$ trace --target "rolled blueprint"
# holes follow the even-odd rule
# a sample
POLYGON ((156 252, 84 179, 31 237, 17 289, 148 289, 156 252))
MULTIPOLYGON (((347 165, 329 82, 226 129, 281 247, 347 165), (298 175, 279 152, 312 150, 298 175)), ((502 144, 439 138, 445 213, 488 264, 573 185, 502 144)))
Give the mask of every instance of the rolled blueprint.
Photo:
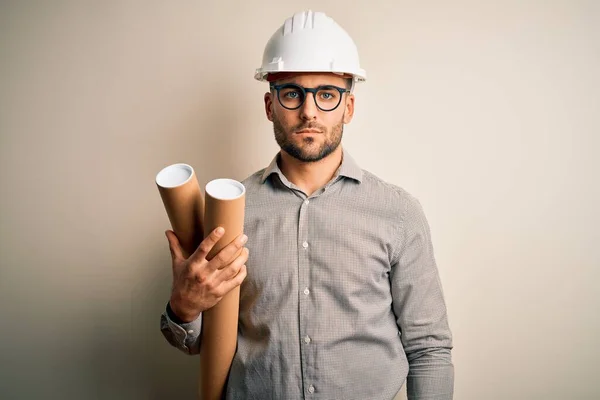
MULTIPOLYGON (((225 295, 217 304, 210 309, 203 312, 201 339, 200 364, 200 399, 205 400, 221 400, 222 394, 236 349, 239 307, 239 285, 225 295)), ((238 236, 244 232, 245 188, 240 182, 229 179, 215 179, 207 184, 205 188, 205 204, 204 227, 207 235, 220 226, 225 229, 225 234, 215 245, 206 258, 211 259, 223 248, 233 241, 238 236)), ((235 258, 241 253, 240 249, 235 255, 235 258)))
POLYGON ((193 168, 187 164, 179 163, 170 165, 162 169, 156 176, 156 183, 171 225, 181 245, 185 257, 188 258, 196 249, 204 237, 204 203, 198 180, 193 168))

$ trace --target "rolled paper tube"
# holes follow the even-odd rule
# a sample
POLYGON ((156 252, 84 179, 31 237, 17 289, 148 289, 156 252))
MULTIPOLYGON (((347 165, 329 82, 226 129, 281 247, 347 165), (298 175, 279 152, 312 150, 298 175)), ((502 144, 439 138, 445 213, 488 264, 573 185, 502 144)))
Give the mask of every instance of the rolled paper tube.
MULTIPOLYGON (((200 399, 205 400, 221 400, 225 385, 236 349, 239 307, 239 285, 225 295, 215 306, 203 312, 202 323, 200 361, 200 399)), ((238 236, 243 233, 245 205, 245 187, 240 182, 229 179, 216 179, 207 184, 205 190, 205 210, 204 223, 206 236, 210 234, 213 230, 220 226, 225 229, 225 233, 208 254, 207 259, 211 259, 222 249, 233 241, 238 236)), ((234 257, 242 253, 240 249, 234 257)))
POLYGON ((179 163, 170 165, 162 169, 156 176, 156 183, 172 228, 180 242, 185 258, 189 257, 196 249, 202 240, 204 233, 203 225, 204 211, 204 202, 194 169, 188 164, 179 163))

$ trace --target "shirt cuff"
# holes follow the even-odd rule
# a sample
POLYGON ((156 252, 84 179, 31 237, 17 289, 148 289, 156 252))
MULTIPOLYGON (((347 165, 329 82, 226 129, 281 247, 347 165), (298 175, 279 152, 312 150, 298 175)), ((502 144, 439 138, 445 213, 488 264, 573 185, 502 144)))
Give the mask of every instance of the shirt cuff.
POLYGON ((169 342, 174 346, 188 354, 197 354, 199 351, 199 345, 202 322, 202 313, 193 321, 184 324, 172 311, 168 302, 165 311, 161 317, 161 330, 169 342))

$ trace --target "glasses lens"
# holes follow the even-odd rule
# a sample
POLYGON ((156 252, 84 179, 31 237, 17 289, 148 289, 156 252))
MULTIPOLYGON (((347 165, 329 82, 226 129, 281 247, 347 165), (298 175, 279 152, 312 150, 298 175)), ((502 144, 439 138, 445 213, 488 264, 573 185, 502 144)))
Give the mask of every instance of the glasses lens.
POLYGON ((325 87, 320 89, 319 89, 315 98, 317 103, 318 107, 325 111, 329 111, 335 109, 339 105, 341 98, 341 94, 336 88, 330 87, 325 87))
POLYGON ((279 99, 282 106, 286 108, 293 109, 300 107, 303 104, 305 95, 301 88, 296 85, 286 85, 280 89, 279 94, 279 99))

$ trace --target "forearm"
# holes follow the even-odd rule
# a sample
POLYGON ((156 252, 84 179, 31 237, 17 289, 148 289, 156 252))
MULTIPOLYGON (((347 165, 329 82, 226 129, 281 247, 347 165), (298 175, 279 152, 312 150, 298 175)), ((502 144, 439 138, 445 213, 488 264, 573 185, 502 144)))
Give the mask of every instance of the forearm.
POLYGON ((193 321, 186 323, 178 319, 178 318, 172 311, 168 303, 167 304, 166 308, 161 316, 160 321, 160 326, 161 332, 168 342, 174 347, 189 355, 199 354, 200 350, 202 314, 193 321))
POLYGON ((426 348, 407 355, 409 363, 409 371, 407 379, 407 396, 408 400, 452 400, 454 389, 454 367, 452 361, 450 348, 436 347, 434 348, 426 348))

